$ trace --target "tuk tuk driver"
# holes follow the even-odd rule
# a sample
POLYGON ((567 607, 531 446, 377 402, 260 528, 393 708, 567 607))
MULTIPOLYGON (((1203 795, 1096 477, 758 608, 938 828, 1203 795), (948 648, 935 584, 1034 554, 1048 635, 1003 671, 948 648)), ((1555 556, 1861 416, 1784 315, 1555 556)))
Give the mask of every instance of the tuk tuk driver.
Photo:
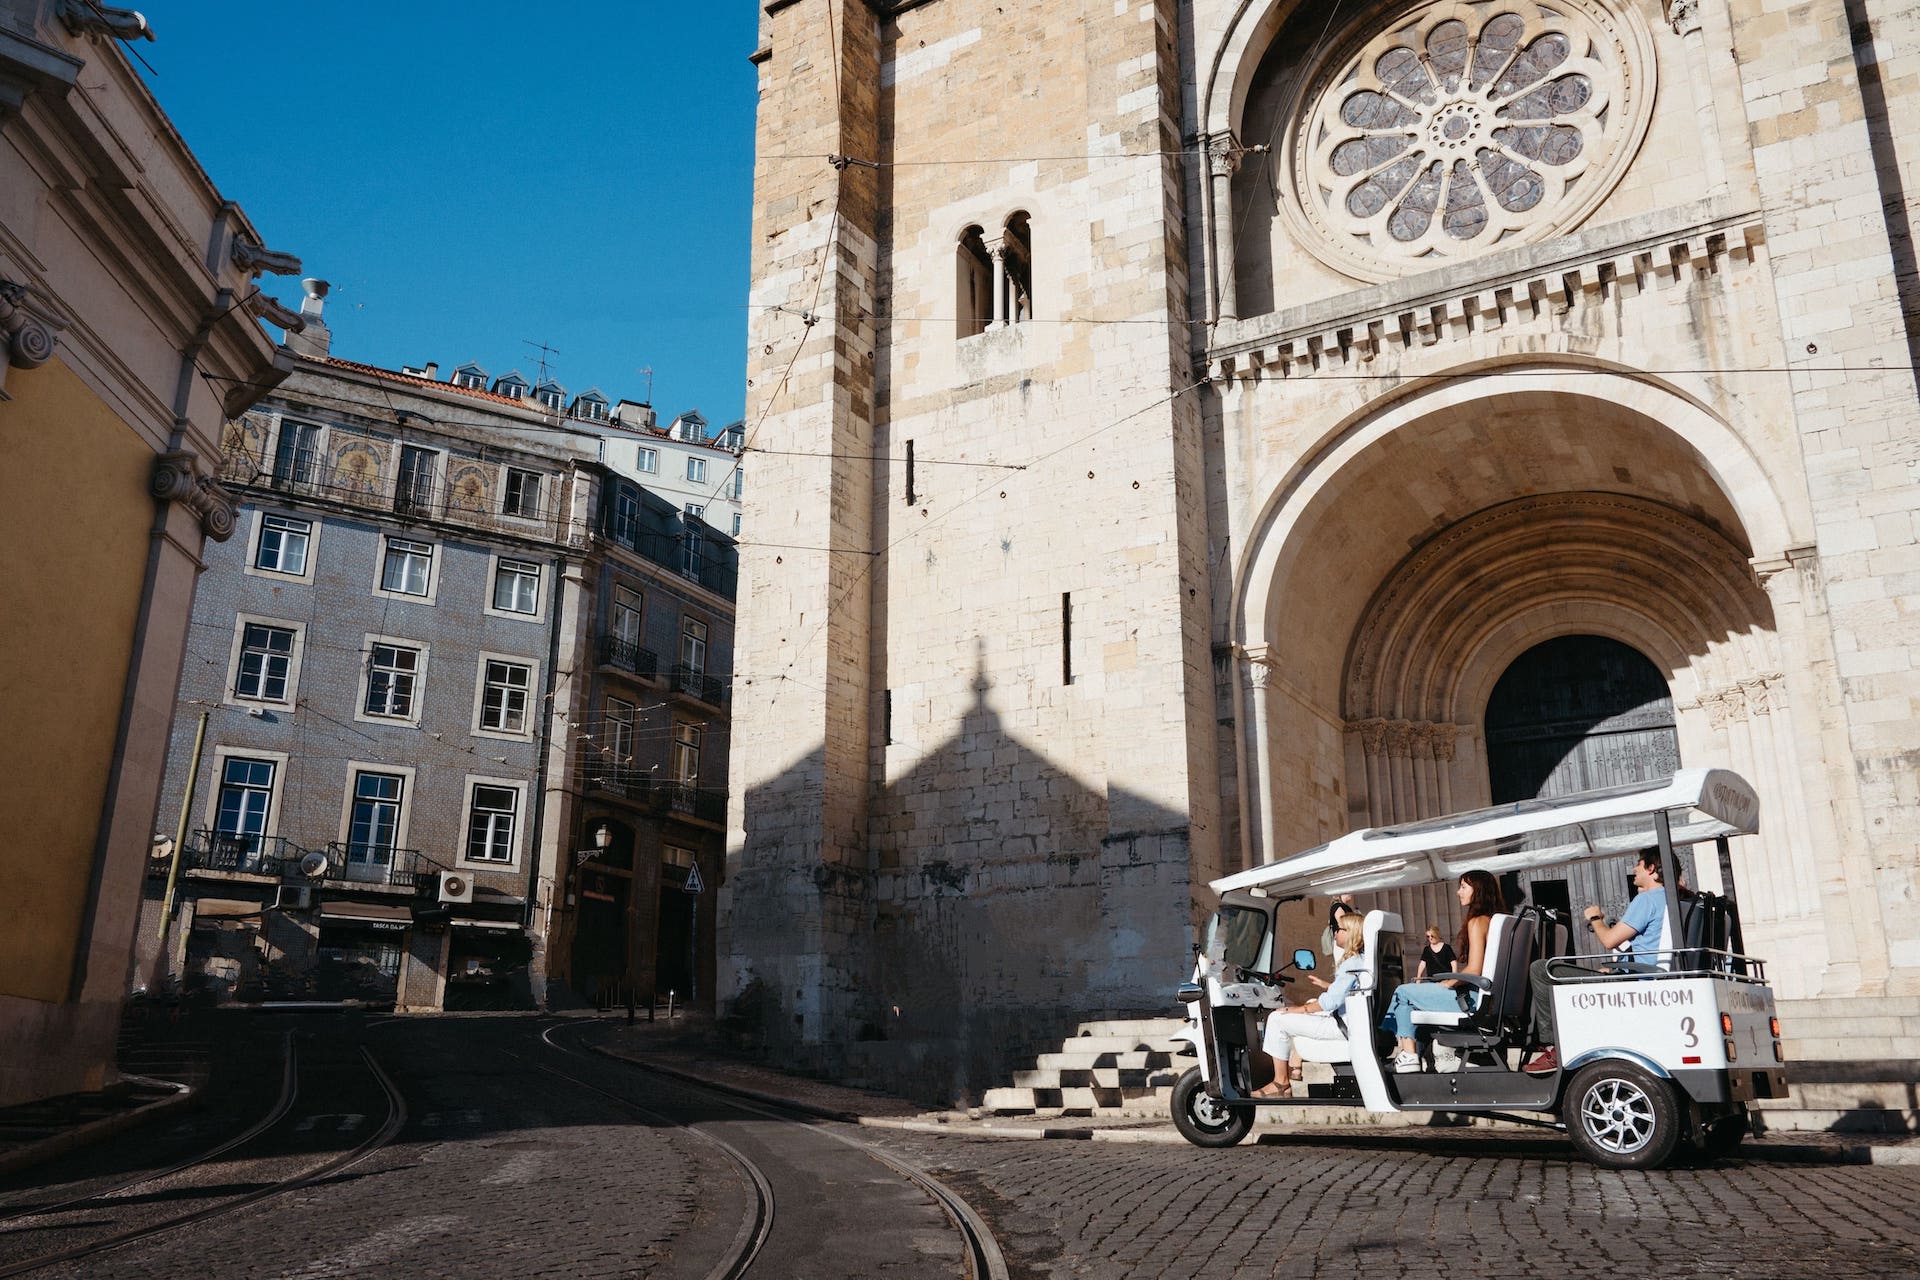
MULTIPOLYGON (((1636 892, 1620 921, 1608 926, 1603 909, 1590 903, 1582 912, 1583 921, 1604 950, 1628 947, 1628 959, 1637 964, 1654 965, 1658 963, 1666 916, 1666 896, 1659 848, 1649 847, 1639 850, 1632 877, 1636 892)), ((1555 1022, 1547 960, 1537 960, 1530 967, 1533 1036, 1544 1049, 1522 1068, 1526 1073, 1543 1074, 1558 1070, 1555 1022)), ((1593 966, 1574 966, 1600 972, 1593 966)))

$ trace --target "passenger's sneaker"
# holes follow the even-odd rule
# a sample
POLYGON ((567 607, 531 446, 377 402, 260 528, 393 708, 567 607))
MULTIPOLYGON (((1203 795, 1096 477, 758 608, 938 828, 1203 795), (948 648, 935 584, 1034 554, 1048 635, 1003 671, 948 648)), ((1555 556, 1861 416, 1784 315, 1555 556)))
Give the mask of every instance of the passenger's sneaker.
POLYGON ((1400 1074, 1415 1073, 1421 1071, 1421 1063, 1417 1053, 1403 1052, 1396 1055, 1394 1063, 1394 1070, 1400 1074))
POLYGON ((1458 1072, 1463 1064, 1463 1055, 1457 1051, 1441 1047, 1434 1050, 1433 1054, 1435 1070, 1442 1074, 1452 1074, 1458 1072))
POLYGON ((1549 1046, 1522 1067, 1523 1072, 1530 1074, 1548 1074, 1559 1070, 1556 1050, 1549 1046))

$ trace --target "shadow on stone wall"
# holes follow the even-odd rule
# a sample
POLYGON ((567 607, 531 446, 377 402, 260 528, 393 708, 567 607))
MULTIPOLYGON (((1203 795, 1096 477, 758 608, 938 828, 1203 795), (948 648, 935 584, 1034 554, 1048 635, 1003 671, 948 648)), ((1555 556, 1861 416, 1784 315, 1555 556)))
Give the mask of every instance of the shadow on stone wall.
POLYGON ((818 810, 822 754, 816 750, 745 799, 745 852, 729 870, 721 964, 733 972, 733 999, 723 978, 723 1023, 739 1041, 787 1064, 902 1093, 938 1105, 967 1105, 1086 1018, 1164 1012, 1189 963, 1192 913, 1186 817, 1121 790, 1089 785, 1007 730, 979 675, 973 704, 956 732, 869 794, 865 838, 850 840, 845 861, 824 864, 810 833, 780 827, 772 815, 818 810))

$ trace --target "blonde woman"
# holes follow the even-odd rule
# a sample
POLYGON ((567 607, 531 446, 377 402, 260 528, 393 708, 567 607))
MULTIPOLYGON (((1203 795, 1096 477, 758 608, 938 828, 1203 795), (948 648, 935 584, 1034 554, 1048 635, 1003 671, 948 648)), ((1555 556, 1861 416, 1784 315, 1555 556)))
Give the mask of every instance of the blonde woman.
MULTIPOLYGON (((1354 989, 1367 968, 1363 919, 1357 912, 1340 915, 1334 927, 1334 939, 1339 962, 1325 992, 1299 1005, 1290 1005, 1269 1015, 1263 1035, 1263 1050, 1279 1065, 1290 1057, 1294 1037, 1318 1040, 1345 1040, 1345 1034, 1334 1015, 1354 989)), ((1291 1097, 1293 1084, 1285 1067, 1281 1067, 1272 1083, 1254 1092, 1254 1097, 1291 1097)))

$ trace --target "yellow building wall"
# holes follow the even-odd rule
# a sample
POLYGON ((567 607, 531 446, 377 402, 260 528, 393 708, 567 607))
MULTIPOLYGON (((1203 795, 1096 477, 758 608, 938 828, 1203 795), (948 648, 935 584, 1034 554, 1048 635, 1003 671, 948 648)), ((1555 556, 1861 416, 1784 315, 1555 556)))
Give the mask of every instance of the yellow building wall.
POLYGON ((38 370, 8 372, 9 402, 0 402, 0 672, 0 807, 9 819, 0 852, 0 994, 54 1002, 65 1000, 87 896, 91 864, 115 746, 153 520, 153 505, 145 500, 153 450, 57 358, 38 370))

